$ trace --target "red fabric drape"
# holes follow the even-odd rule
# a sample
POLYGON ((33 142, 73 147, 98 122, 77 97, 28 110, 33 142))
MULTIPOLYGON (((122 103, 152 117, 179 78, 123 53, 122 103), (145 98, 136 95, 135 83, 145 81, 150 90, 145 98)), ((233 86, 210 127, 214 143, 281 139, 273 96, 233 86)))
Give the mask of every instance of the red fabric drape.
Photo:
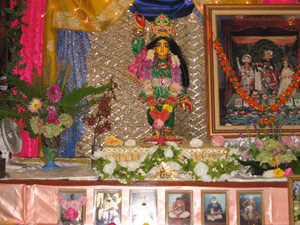
MULTIPOLYGON (((23 56, 24 60, 22 63, 26 63, 27 68, 15 72, 21 75, 21 79, 31 83, 32 77, 32 71, 34 67, 35 67, 40 75, 42 71, 43 40, 44 26, 44 18, 41 18, 41 15, 45 13, 46 0, 32 0, 30 1, 26 1, 28 8, 24 12, 25 16, 23 17, 23 21, 29 25, 28 27, 24 26, 22 27, 23 34, 21 39, 22 49, 20 53, 23 56)), ((29 133, 23 130, 22 135, 23 144, 22 151, 16 156, 21 157, 38 157, 38 138, 32 139, 29 138, 29 133)), ((16 2, 12 0, 10 2, 11 8, 16 2)))

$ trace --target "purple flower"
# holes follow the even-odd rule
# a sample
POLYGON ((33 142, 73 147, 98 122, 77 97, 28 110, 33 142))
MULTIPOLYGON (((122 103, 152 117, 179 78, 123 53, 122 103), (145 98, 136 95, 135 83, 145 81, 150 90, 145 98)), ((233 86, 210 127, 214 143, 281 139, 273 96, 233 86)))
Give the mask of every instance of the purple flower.
POLYGON ((246 148, 245 150, 240 153, 242 154, 240 154, 243 160, 248 160, 246 159, 252 160, 252 156, 248 153, 250 149, 246 148))
POLYGON ((55 85, 50 86, 48 89, 47 87, 47 91, 46 95, 50 101, 55 103, 59 102, 62 96, 62 93, 59 87, 55 85))

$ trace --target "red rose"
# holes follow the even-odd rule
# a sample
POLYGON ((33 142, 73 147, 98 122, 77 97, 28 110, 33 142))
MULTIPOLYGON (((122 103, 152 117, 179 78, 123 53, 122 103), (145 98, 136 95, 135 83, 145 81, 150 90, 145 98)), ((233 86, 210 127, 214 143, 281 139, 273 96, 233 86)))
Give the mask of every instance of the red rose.
POLYGON ((280 100, 284 105, 287 101, 287 99, 285 97, 281 96, 280 99, 280 100))
POLYGON ((221 47, 216 49, 216 53, 218 54, 223 52, 223 48, 221 47))
POLYGON ((264 106, 263 105, 259 105, 257 108, 258 111, 263 111, 264 110, 264 106))
POLYGON ((243 92, 241 95, 242 99, 244 100, 245 99, 249 96, 247 92, 243 92))
POLYGON ((254 99, 250 97, 246 100, 246 103, 250 104, 251 103, 252 103, 254 99))
POLYGON ((270 107, 273 112, 277 111, 278 109, 275 104, 271 104, 270 107))
POLYGON ((258 106, 258 102, 254 100, 251 104, 252 107, 255 108, 258 106))
POLYGON ((237 94, 241 94, 241 93, 245 92, 245 89, 242 87, 241 87, 236 90, 237 94))
POLYGON ((283 95, 287 96, 288 98, 292 95, 291 94, 290 92, 285 90, 284 92, 283 90, 283 95))

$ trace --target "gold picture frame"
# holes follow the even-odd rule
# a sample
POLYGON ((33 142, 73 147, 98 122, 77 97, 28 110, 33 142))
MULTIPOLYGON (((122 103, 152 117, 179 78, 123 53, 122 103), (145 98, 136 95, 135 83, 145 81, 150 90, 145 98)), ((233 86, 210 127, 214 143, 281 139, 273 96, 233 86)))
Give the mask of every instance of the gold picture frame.
POLYGON ((295 223, 300 221, 300 216, 298 216, 298 213, 300 213, 300 175, 289 175, 288 178, 288 188, 289 206, 289 223, 290 225, 294 225, 295 223))
POLYGON ((193 192, 190 190, 173 190, 175 191, 170 190, 165 192, 165 216, 165 224, 168 225, 174 225, 180 223, 180 224, 193 225, 193 192), (177 210, 176 207, 181 209, 181 211, 177 210))
POLYGON ((121 222, 122 217, 121 208, 122 190, 106 190, 98 189, 94 191, 94 225, 99 224, 108 224, 113 222, 117 225, 121 225, 122 220, 121 222))
POLYGON ((216 222, 219 225, 229 225, 229 210, 228 195, 228 191, 214 190, 209 190, 205 191, 201 191, 201 212, 202 224, 204 225, 208 225, 212 223, 212 222, 216 222))
MULTIPOLYGON (((254 109, 250 107, 241 107, 237 110, 229 104, 234 104, 234 98, 239 96, 235 91, 225 74, 213 46, 213 41, 218 39, 222 45, 226 57, 236 74, 238 70, 237 58, 241 61, 242 56, 247 54, 249 49, 253 52, 251 59, 251 68, 260 65, 259 60, 264 56, 255 52, 255 48, 250 47, 254 42, 258 52, 266 52, 267 45, 259 45, 264 41, 270 44, 275 43, 277 39, 290 40, 293 44, 290 50, 284 50, 293 55, 293 57, 289 56, 296 72, 298 63, 300 43, 300 5, 221 5, 215 4, 213 5, 204 5, 204 21, 206 68, 207 118, 207 136, 209 138, 215 135, 221 135, 227 137, 238 137, 237 129, 246 134, 245 125, 252 125, 251 118, 255 120, 259 118, 260 114, 254 109), (263 30, 271 36, 266 38, 263 30), (244 48, 240 48, 236 46, 244 46, 244 48)), ((299 125, 294 125, 289 118, 286 123, 292 123, 288 125, 283 124, 282 129, 283 134, 295 133, 300 134, 299 125)), ((273 59, 275 63, 274 70, 279 68, 281 57, 287 52, 275 52, 280 48, 278 43, 269 48, 275 53, 273 59)), ((270 97, 268 99, 262 98, 263 94, 268 89, 260 89, 261 104, 268 104, 270 97)), ((289 116, 289 114, 278 113, 277 115, 284 118, 289 116)), ((257 85, 260 85, 257 78, 257 85)), ((256 90, 251 86, 254 92, 256 90)), ((287 41, 284 45, 288 45, 287 41)))
POLYGON ((264 225, 265 223, 264 208, 264 196, 263 191, 237 191, 237 213, 238 225, 249 224, 264 225))
POLYGON ((86 190, 76 189, 59 189, 58 196, 59 197, 58 202, 59 202, 58 207, 58 223, 74 225, 75 224, 81 225, 85 224, 86 214, 86 190), (80 208, 74 208, 70 206, 72 202, 73 201, 77 201, 77 203, 72 205, 77 206, 80 208), (76 214, 78 216, 75 218, 76 214))

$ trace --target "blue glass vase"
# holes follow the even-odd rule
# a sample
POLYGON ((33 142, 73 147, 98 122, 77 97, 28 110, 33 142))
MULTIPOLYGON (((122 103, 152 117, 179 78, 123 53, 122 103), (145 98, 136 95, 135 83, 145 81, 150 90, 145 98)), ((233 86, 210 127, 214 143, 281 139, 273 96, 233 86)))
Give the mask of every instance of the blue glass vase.
POLYGON ((55 163, 55 159, 57 158, 60 148, 60 136, 50 138, 46 138, 43 134, 41 137, 42 148, 46 159, 46 163, 42 168, 46 170, 52 170, 59 169, 59 166, 55 163))

